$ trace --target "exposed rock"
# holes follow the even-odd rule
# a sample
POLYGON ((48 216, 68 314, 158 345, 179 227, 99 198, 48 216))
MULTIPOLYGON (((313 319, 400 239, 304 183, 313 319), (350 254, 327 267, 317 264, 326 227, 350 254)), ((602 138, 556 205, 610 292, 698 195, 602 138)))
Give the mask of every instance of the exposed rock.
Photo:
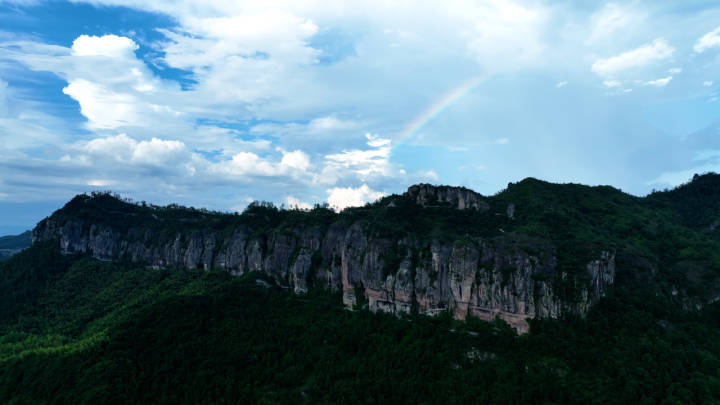
POLYGON ((446 205, 448 204, 453 207, 460 209, 475 209, 485 211, 489 209, 489 205, 483 196, 468 189, 460 187, 444 186, 435 186, 428 184, 418 184, 410 187, 403 195, 414 199, 417 204, 425 207, 429 206, 446 205))
POLYGON ((514 219, 515 212, 516 206, 515 208, 515 204, 511 203, 509 204, 508 204, 506 212, 509 219, 514 219))

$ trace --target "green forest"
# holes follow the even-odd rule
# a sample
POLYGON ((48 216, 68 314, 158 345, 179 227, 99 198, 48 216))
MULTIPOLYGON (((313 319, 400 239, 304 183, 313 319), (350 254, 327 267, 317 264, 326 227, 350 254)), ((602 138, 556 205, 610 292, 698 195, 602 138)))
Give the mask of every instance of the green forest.
POLYGON ((50 246, 34 246, 2 264, 2 312, 0 316, 0 401, 4 403, 369 403, 572 403, 583 404, 632 403, 649 404, 714 403, 720 399, 720 306, 716 305, 689 314, 653 296, 644 296, 630 286, 605 298, 585 319, 532 320, 530 333, 519 336, 503 321, 453 320, 449 315, 402 317, 343 309, 339 296, 320 290, 296 296, 271 285, 262 273, 251 273, 237 279, 220 272, 140 269, 93 259, 62 257, 50 246))
MULTIPOLYGON (((559 319, 530 320, 530 332, 521 335, 502 321, 454 320, 449 313, 436 316, 374 314, 363 308, 345 309, 339 294, 318 288, 298 295, 276 286, 264 273, 248 273, 236 278, 217 270, 151 269, 128 262, 107 262, 83 256, 61 255, 56 243, 37 243, 0 264, 0 403, 74 403, 353 404, 436 403, 521 404, 705 404, 720 403, 720 302, 707 298, 719 295, 720 239, 715 229, 720 212, 720 175, 701 175, 682 187, 638 198, 609 187, 555 185, 528 178, 489 198, 490 213, 464 212, 443 207, 423 208, 395 196, 338 215, 322 206, 309 211, 282 210, 267 204, 254 204, 241 215, 219 214, 179 207, 154 207, 124 202, 109 195, 95 196, 94 204, 115 204, 108 210, 155 210, 159 217, 196 215, 207 226, 225 228, 247 223, 258 231, 297 224, 363 220, 377 232, 425 235, 432 238, 484 235, 503 225, 508 232, 548 239, 567 264, 599 246, 612 247, 618 251, 618 273, 614 287, 583 318, 569 315, 559 319), (511 202, 519 207, 514 222, 493 214, 511 202)), ((67 205, 77 215, 94 215, 78 202, 90 197, 78 197, 67 205)), ((112 222, 111 215, 95 219, 112 222)))

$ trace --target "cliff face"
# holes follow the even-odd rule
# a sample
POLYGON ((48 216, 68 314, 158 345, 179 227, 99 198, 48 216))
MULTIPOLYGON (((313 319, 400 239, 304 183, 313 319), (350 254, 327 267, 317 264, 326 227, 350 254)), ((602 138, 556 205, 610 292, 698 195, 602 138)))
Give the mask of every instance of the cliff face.
MULTIPOLYGON (((432 239, 412 237, 392 238, 378 236, 362 222, 337 221, 326 226, 315 225, 287 227, 260 234, 245 224, 220 231, 211 227, 176 227, 169 231, 163 227, 138 225, 121 227, 90 220, 82 215, 61 215, 57 213, 38 224, 32 233, 33 243, 40 241, 58 241, 62 253, 90 255, 103 260, 123 259, 151 267, 179 267, 191 269, 223 269, 237 276, 252 271, 262 271, 274 278, 279 285, 302 293, 314 285, 342 292, 344 303, 349 306, 367 303, 370 310, 394 313, 417 311, 428 315, 450 310, 459 319, 469 314, 488 320, 499 316, 521 332, 528 330, 526 318, 556 317, 569 312, 584 314, 613 282, 615 275, 615 258, 612 252, 603 252, 580 271, 581 277, 573 279, 575 295, 569 296, 559 288, 566 275, 559 271, 553 247, 543 241, 503 234, 485 238, 432 239)), ((464 189, 444 188, 421 185, 410 189, 407 194, 421 205, 441 201, 460 209, 488 210, 488 206, 481 196, 464 189)), ((115 222, 124 222, 116 216, 137 214, 105 213, 114 216, 115 222)))
POLYGON ((410 187, 404 195, 414 200, 418 204, 422 206, 431 206, 439 204, 446 204, 458 209, 474 209, 486 211, 490 208, 483 196, 470 190, 461 187, 443 186, 435 186, 428 184, 418 184, 410 187))

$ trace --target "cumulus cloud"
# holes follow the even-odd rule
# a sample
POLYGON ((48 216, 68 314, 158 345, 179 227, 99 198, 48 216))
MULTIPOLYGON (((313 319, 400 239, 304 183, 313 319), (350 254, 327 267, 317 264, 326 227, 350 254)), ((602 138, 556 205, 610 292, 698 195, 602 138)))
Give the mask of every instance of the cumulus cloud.
POLYGON ((216 172, 234 176, 273 176, 279 174, 280 170, 279 166, 251 152, 240 152, 232 156, 231 160, 221 162, 214 166, 212 170, 216 172))
POLYGON ((63 88, 63 93, 75 99, 80 105, 81 112, 88 120, 88 127, 92 129, 109 129, 138 124, 140 102, 132 95, 111 91, 100 84, 81 79, 70 81, 67 87, 63 88))
POLYGON ((124 133, 119 135, 97 138, 77 144, 70 153, 63 156, 60 161, 79 168, 92 168, 94 172, 90 181, 95 181, 98 175, 105 173, 106 184, 122 184, 122 180, 138 175, 153 176, 180 176, 172 182, 177 187, 189 187, 195 185, 230 185, 236 183, 248 184, 264 178, 267 186, 275 186, 279 183, 290 181, 296 184, 310 185, 317 174, 313 172, 309 154, 299 150, 270 152, 263 155, 247 151, 238 152, 230 156, 212 159, 193 151, 184 143, 177 140, 153 138, 149 140, 136 140, 124 133))
POLYGON ((283 152, 283 155, 280 164, 281 167, 287 167, 295 169, 302 171, 306 171, 310 166, 310 158, 305 152, 298 150, 290 152, 283 152))
POLYGON ((696 53, 700 53, 704 52, 709 49, 720 46, 720 25, 718 27, 699 38, 696 42, 693 48, 696 53))
POLYGON ((646 66, 650 64, 667 58, 673 55, 675 49, 669 45, 665 39, 659 38, 651 43, 606 59, 599 59, 592 65, 591 70, 601 76, 613 76, 626 70, 646 66))
POLYGON ((134 51, 138 49, 138 45, 130 38, 113 35, 95 36, 81 35, 73 41, 71 49, 74 56, 102 56, 116 58, 125 58, 133 56, 134 51))
POLYGON ((604 82, 603 80, 603 85, 610 88, 617 87, 621 86, 622 84, 620 81, 616 80, 605 80, 604 82))
POLYGON ((344 188, 340 187, 332 188, 327 190, 328 196, 328 202, 331 207, 337 211, 341 211, 347 207, 361 206, 385 196, 384 193, 372 190, 366 184, 362 184, 360 187, 354 188, 350 187, 344 188))
POLYGON ((297 150, 290 152, 283 152, 282 158, 278 161, 269 156, 263 157, 251 152, 240 152, 232 156, 231 160, 225 160, 215 163, 208 163, 210 173, 229 175, 233 177, 253 176, 266 177, 286 176, 297 179, 306 178, 311 174, 308 171, 310 164, 308 155, 301 151, 297 150))
POLYGON ((81 146, 81 150, 88 156, 100 159, 103 161, 114 160, 121 163, 161 166, 179 162, 178 161, 189 158, 189 153, 186 147, 182 142, 175 140, 165 140, 154 138, 148 141, 137 141, 129 137, 125 133, 120 135, 94 139, 81 146))
POLYGON ((712 86, 713 85, 713 81, 703 81, 703 86, 708 87, 712 86))

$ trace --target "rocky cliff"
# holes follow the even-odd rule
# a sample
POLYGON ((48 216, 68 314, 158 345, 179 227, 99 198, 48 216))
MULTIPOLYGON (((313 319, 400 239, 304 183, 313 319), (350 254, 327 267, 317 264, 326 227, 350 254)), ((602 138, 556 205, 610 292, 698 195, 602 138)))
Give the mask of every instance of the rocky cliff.
MULTIPOLYGON (((488 235, 418 233, 390 234, 379 232, 372 222, 359 215, 328 214, 325 221, 304 220, 311 213, 291 212, 297 220, 278 223, 258 220, 262 213, 249 211, 240 216, 193 211, 184 218, 181 208, 169 211, 117 201, 104 202, 104 196, 78 196, 65 207, 39 223, 32 233, 32 242, 55 241, 64 254, 85 254, 104 260, 126 260, 153 268, 223 269, 235 275, 253 271, 264 271, 281 286, 301 293, 317 286, 341 292, 346 306, 366 305, 373 311, 436 314, 448 310, 457 318, 473 315, 483 319, 502 318, 521 332, 527 330, 527 318, 560 316, 570 312, 583 315, 615 280, 615 257, 612 251, 602 251, 570 273, 559 268, 556 248, 548 241, 494 228, 488 235)), ((503 221, 512 221, 516 206, 503 206, 502 212, 489 212, 490 206, 484 197, 467 189, 418 185, 410 188, 404 195, 366 210, 403 209, 386 207, 410 203, 416 215, 423 216, 428 207, 441 204, 440 210, 473 210, 468 215, 485 215, 488 221, 501 217, 503 221)))

